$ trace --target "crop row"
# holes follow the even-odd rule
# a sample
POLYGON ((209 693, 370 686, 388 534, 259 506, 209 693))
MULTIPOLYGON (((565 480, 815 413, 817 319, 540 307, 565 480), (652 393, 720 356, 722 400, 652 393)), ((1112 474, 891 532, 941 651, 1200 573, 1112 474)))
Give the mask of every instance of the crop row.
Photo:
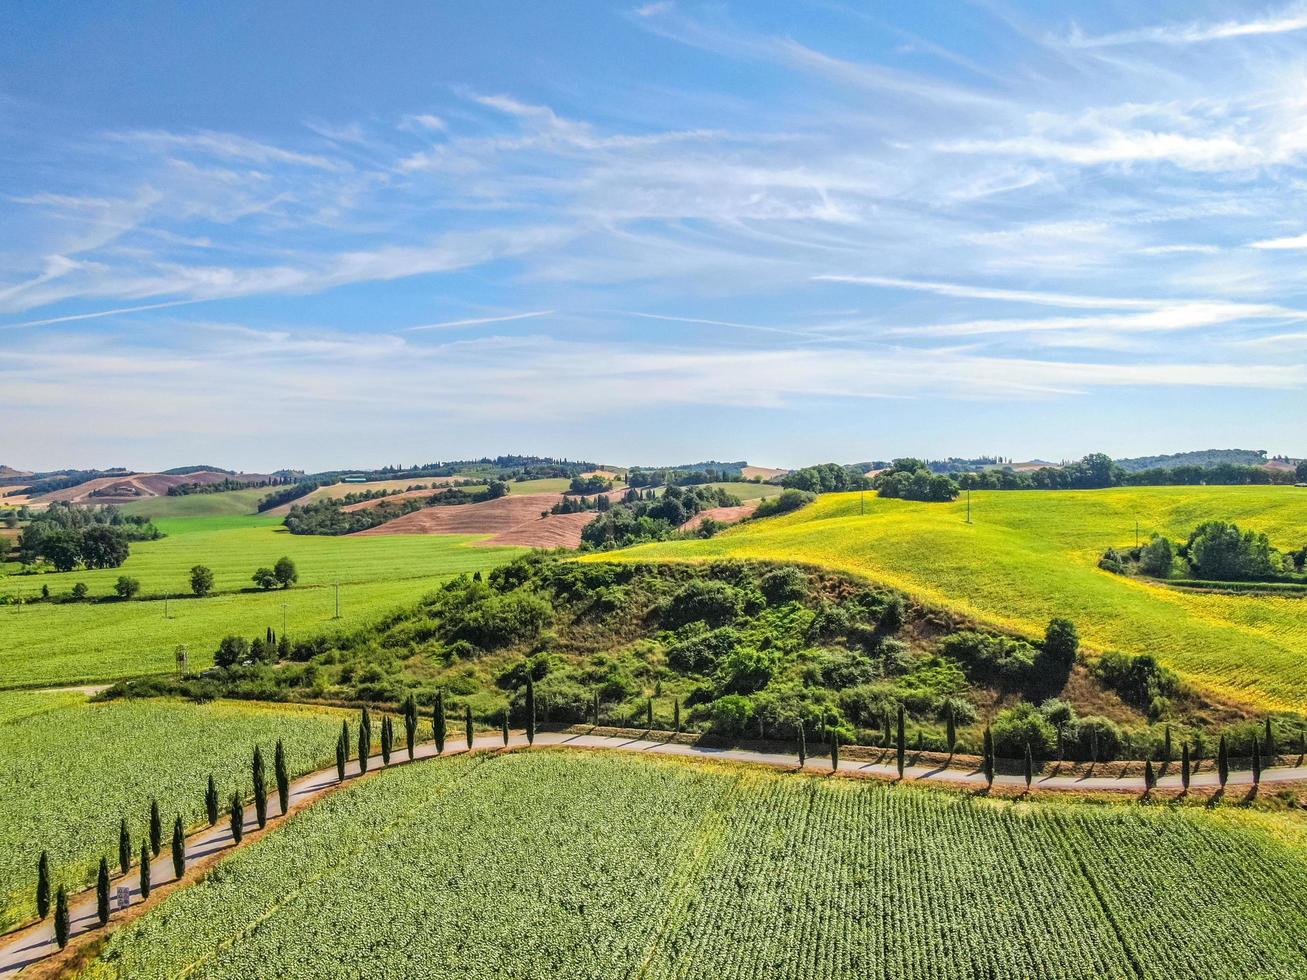
POLYGON ((1010 803, 908 787, 787 775, 677 760, 539 752, 449 759, 395 770, 334 794, 225 862, 217 873, 111 937, 91 976, 165 976, 184 966, 194 978, 275 974, 595 978, 894 977, 1225 977, 1302 975, 1307 969, 1307 864, 1300 850, 1268 835, 1258 814, 1092 806, 1065 801, 1010 803))

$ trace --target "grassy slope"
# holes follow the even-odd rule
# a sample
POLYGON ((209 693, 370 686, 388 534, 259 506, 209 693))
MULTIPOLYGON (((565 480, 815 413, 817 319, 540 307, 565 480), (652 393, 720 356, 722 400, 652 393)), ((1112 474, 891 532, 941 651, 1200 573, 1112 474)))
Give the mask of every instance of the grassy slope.
POLYGON ((320 709, 222 702, 200 705, 166 700, 89 704, 83 695, 67 692, 12 692, 0 694, 0 739, 5 743, 5 763, 0 769, 0 926, 32 914, 36 860, 41 849, 49 850, 54 880, 73 886, 91 882, 99 855, 109 855, 116 866, 119 819, 127 816, 137 851, 147 829, 150 799, 158 798, 168 834, 176 813, 190 826, 202 820, 205 780, 213 772, 223 801, 240 784, 249 793, 249 764, 255 743, 263 745, 271 779, 273 745, 278 737, 285 742, 289 767, 298 773, 318 768, 330 759, 343 713, 320 709))
POLYGON ((125 514, 149 516, 153 519, 255 514, 258 501, 279 488, 275 487, 265 487, 208 494, 193 494, 181 496, 167 496, 135 501, 119 505, 125 514))
POLYGON ((277 524, 278 518, 221 516, 160 521, 168 536, 160 541, 133 543, 131 557, 121 569, 0 578, 0 592, 18 590, 31 597, 46 583, 56 595, 68 591, 76 581, 86 582, 93 596, 107 595, 120 573, 139 578, 143 595, 186 594, 191 566, 204 563, 215 571, 217 595, 202 600, 188 596, 170 601, 167 619, 163 600, 84 603, 42 603, 0 606, 0 687, 108 679, 172 670, 175 646, 188 643, 192 667, 207 667, 219 639, 230 632, 252 636, 271 626, 280 630, 285 602, 288 631, 301 636, 341 626, 354 627, 405 602, 412 602, 454 574, 492 567, 522 553, 524 549, 471 547, 476 537, 440 536, 317 537, 289 535, 277 524), (281 554, 293 557, 301 577, 297 588, 267 592, 236 592, 253 586, 248 577, 260 565, 271 566, 281 554), (343 621, 334 621, 334 581, 340 580, 343 621))
POLYGON ((777 496, 783 492, 781 487, 773 485, 746 482, 727 482, 710 484, 710 486, 723 489, 743 501, 767 498, 777 496))
POLYGON ((821 564, 861 574, 939 604, 953 606, 985 622, 1031 634, 1040 633, 1050 616, 1072 617, 1090 646, 1150 653, 1211 693, 1258 708, 1303 710, 1307 705, 1307 603, 1293 598, 1189 594, 1099 571, 1095 562, 1109 545, 1133 545, 1136 519, 1145 538, 1153 530, 1180 539, 1205 518, 1223 518, 1267 533, 1277 547, 1299 547, 1307 533, 1307 491, 1291 487, 1189 487, 1047 492, 989 492, 972 494, 973 525, 965 524, 965 501, 944 505, 881 499, 868 493, 864 517, 859 494, 827 495, 796 514, 751 524, 707 540, 669 542, 639 547, 616 556, 631 559, 689 559, 720 556, 788 559, 821 564))
POLYGON ((175 895, 113 936, 84 975, 227 977, 312 974, 323 975, 616 978, 817 977, 1188 977, 1300 976, 1307 968, 1301 936, 1307 928, 1307 871, 1301 818, 1225 810, 992 801, 910 787, 792 775, 694 761, 554 752, 458 758, 410 766, 352 784, 223 863, 222 871, 175 895))

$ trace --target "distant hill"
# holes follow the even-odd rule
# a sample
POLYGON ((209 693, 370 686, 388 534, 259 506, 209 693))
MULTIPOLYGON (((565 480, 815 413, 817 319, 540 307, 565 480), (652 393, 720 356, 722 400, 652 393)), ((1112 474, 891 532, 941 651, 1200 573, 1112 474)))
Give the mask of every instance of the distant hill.
POLYGON ((1224 464, 1232 464, 1256 466, 1266 466, 1269 461, 1265 450, 1228 449, 1211 449, 1170 454, 1121 459, 1115 462, 1128 472, 1161 467, 1172 467, 1185 465, 1209 467, 1224 464))

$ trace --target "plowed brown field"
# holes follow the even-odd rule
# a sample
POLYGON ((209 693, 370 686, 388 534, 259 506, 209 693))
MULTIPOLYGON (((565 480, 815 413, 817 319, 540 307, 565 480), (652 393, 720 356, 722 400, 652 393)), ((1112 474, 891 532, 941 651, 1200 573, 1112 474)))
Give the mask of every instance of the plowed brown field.
POLYGON ((597 516, 594 512, 540 516, 563 498, 560 493, 510 495, 481 503, 427 507, 357 534, 362 535, 397 534, 488 534, 493 536, 481 544, 550 548, 557 547, 579 547, 582 528, 597 516))
POLYGON ((738 506, 712 508, 702 511, 680 526, 680 530, 685 531, 694 530, 707 519, 711 519, 728 524, 734 523, 751 515, 757 507, 760 501, 754 500, 738 506))

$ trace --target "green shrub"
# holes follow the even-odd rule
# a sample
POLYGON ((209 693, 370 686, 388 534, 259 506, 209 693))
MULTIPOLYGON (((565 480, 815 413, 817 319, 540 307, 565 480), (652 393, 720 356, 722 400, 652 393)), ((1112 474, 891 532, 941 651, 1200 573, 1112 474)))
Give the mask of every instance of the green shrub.
POLYGON ((1023 758, 1027 748, 1035 758, 1050 758, 1056 747, 1056 730, 1034 705, 1024 703, 1000 712, 992 725, 995 749, 1001 758, 1023 758))
POLYGON ((682 586, 668 601, 663 611, 664 622, 674 626, 699 621, 715 625, 721 625, 737 617, 741 610, 741 598, 737 589, 723 582, 697 579, 682 586))

